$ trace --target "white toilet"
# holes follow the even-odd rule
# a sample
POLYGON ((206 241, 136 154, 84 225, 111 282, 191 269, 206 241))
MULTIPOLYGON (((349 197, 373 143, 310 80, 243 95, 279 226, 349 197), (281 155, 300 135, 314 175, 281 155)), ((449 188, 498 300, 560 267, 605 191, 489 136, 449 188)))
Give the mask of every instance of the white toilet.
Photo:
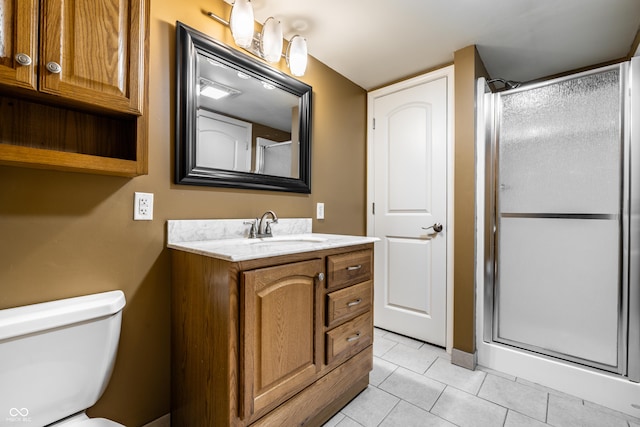
POLYGON ((122 290, 102 293, 8 309, 0 310, 0 426, 101 427, 124 427, 120 424, 103 418, 88 418, 84 411, 96 403, 106 388, 114 365, 121 325, 122 310, 125 305, 125 298, 122 290))

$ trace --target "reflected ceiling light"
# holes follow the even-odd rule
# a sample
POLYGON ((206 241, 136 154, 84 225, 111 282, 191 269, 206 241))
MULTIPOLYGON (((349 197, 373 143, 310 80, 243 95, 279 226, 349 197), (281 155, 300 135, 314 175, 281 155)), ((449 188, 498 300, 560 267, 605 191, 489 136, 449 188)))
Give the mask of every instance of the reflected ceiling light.
POLYGON ((233 96, 239 95, 241 91, 219 83, 211 81, 202 77, 200 80, 200 95, 208 97, 217 100, 228 97, 233 96))
POLYGON ((254 15, 251 0, 235 0, 232 7, 230 21, 225 20, 212 12, 205 12, 209 17, 230 28, 233 37, 236 44, 249 52, 270 63, 277 63, 284 56, 293 76, 303 76, 306 70, 308 56, 306 39, 299 35, 294 35, 290 40, 286 50, 286 56, 282 52, 283 44, 282 23, 271 16, 264 23, 261 33, 254 32, 254 15))

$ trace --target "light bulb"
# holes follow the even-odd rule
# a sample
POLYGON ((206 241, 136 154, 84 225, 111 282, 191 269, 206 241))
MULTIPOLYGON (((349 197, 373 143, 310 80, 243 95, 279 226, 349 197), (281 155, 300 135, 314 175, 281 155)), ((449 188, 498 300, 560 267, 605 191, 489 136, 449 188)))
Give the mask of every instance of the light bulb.
POLYGON ((296 35, 290 40, 287 51, 287 61, 292 75, 297 76, 303 76, 306 70, 307 64, 307 57, 308 55, 306 39, 298 35, 296 35))
POLYGON ((276 63, 280 61, 282 54, 283 39, 281 22, 272 17, 270 17, 264 22, 261 39, 261 49, 263 57, 267 62, 276 63))
POLYGON ((251 47, 253 42, 254 30, 254 17, 253 8, 249 0, 235 0, 231 12, 230 21, 229 25, 235 42, 238 46, 245 48, 251 47))

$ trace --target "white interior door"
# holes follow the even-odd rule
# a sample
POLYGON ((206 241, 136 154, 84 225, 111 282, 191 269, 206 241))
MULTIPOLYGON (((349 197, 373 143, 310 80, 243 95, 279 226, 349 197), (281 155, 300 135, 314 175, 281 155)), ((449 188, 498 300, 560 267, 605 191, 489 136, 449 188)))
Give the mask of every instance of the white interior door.
POLYGON ((375 257, 375 291, 374 324, 379 327, 442 346, 446 346, 447 326, 447 151, 449 137, 448 96, 451 90, 452 68, 448 67, 445 72, 440 71, 372 92, 369 97, 369 114, 374 123, 369 139, 370 160, 369 193, 373 198, 374 212, 369 217, 369 233, 381 239, 376 248, 375 257))

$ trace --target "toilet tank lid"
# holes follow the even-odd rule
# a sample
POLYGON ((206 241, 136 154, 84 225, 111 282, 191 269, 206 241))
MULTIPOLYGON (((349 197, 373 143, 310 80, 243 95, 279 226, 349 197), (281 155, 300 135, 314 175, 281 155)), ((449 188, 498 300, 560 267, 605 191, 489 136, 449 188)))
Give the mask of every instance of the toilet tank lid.
POLYGON ((23 335, 42 331, 115 314, 122 310, 126 303, 124 293, 119 290, 47 302, 0 310, 0 340, 17 337, 23 335))

